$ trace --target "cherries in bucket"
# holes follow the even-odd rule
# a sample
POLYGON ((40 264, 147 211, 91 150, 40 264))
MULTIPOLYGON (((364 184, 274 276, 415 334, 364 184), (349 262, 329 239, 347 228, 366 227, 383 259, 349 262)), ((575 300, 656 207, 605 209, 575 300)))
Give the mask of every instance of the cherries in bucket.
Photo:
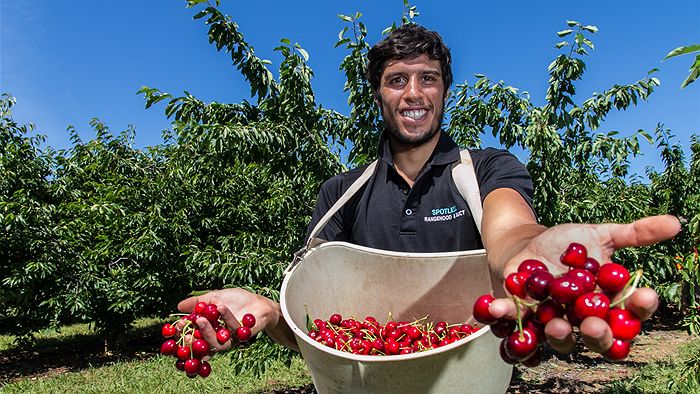
POLYGON ((626 358, 630 351, 631 342, 641 330, 641 321, 634 313, 624 308, 624 302, 637 286, 642 274, 640 270, 631 278, 627 268, 615 263, 601 265, 594 259, 587 256, 586 247, 573 242, 562 255, 560 261, 571 268, 556 278, 541 261, 532 259, 523 261, 519 266, 517 272, 509 275, 505 281, 505 288, 512 295, 518 314, 517 320, 497 319, 489 313, 489 307, 494 298, 490 293, 480 296, 474 304, 473 315, 478 322, 489 324, 494 335, 502 339, 500 346, 500 354, 503 360, 512 364, 521 363, 527 366, 537 366, 541 360, 541 348, 546 341, 544 331, 545 325, 554 318, 565 318, 573 327, 578 327, 586 317, 593 316, 606 320, 610 327, 614 338, 612 347, 602 355, 608 360, 621 360, 626 358), (613 301, 615 295, 621 292, 622 296, 613 301))

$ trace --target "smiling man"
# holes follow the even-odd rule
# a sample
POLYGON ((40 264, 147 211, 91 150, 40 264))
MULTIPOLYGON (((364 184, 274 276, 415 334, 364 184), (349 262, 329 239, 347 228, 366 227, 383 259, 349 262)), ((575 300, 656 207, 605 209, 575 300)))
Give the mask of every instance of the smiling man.
MULTIPOLYGON (((339 240, 379 249, 410 252, 438 252, 486 249, 490 268, 502 279, 516 270, 522 260, 533 258, 545 262, 552 272, 560 273, 567 269, 559 262, 559 254, 572 242, 584 244, 592 257, 602 262, 609 262, 614 251, 620 248, 646 245, 671 238, 681 229, 677 218, 668 215, 645 218, 629 224, 566 224, 548 228, 538 224, 531 203, 533 186, 526 168, 508 151, 490 148, 470 150, 483 206, 483 215, 480 233, 464 199, 455 186, 451 169, 460 159, 460 149, 441 128, 445 103, 452 80, 450 52, 438 34, 415 24, 400 26, 368 52, 368 77, 385 124, 378 151, 378 163, 370 180, 326 224, 318 237, 330 241, 339 240)), ((258 317, 252 334, 264 330, 280 344, 297 349, 295 339, 283 317, 278 303, 241 289, 225 289, 186 299, 180 303, 179 310, 190 313, 198 302, 216 303, 228 327, 238 327, 237 321, 247 312, 258 317)), ((322 185, 309 229, 313 228, 366 168, 362 167, 334 177, 322 185)), ((612 332, 605 320, 589 316, 580 327, 584 343, 594 351, 604 352, 612 346, 612 332)), ((557 318, 549 322, 545 329, 551 346, 561 352, 571 351, 575 344, 572 328, 566 320, 557 318)), ((643 320, 649 318, 657 308, 659 298, 652 289, 637 289, 625 304, 643 320)), ((490 312, 494 317, 516 318, 515 304, 506 298, 491 303, 490 312)), ((218 350, 230 349, 232 342, 218 344, 214 330, 203 317, 197 321, 204 338, 218 350)))

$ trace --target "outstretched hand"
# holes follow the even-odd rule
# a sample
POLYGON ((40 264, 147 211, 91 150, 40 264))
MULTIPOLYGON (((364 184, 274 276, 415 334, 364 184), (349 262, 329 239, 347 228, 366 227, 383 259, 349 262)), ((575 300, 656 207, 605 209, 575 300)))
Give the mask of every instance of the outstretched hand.
MULTIPOLYGON (((618 249, 649 245, 672 238, 680 231, 680 223, 675 216, 663 215, 644 218, 628 224, 565 224, 551 227, 532 239, 514 256, 504 266, 504 277, 517 271, 518 265, 526 259, 536 259, 542 261, 555 276, 569 269, 560 262, 560 254, 573 242, 585 245, 589 256, 604 264, 610 262, 613 252, 618 249)), ((588 317, 580 324, 580 332, 585 345, 594 352, 605 353, 612 345, 613 339, 611 329, 604 320, 596 317, 588 317)), ((565 319, 555 318, 546 325, 545 330, 549 344, 556 351, 563 353, 571 352, 575 346, 572 326, 565 319)), ((633 312, 643 321, 651 317, 658 307, 658 296, 654 290, 646 288, 639 288, 625 302, 625 307, 633 312)), ((494 300, 489 308, 489 312, 496 318, 516 319, 516 306, 512 299, 503 298, 494 300)))

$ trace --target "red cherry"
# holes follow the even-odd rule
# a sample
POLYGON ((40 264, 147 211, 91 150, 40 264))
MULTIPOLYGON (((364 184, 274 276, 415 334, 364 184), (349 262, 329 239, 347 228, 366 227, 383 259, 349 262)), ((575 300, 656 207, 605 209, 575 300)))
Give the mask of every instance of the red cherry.
POLYGON ((591 292, 595 290, 596 286, 596 278, 594 274, 584 269, 578 268, 566 272, 565 276, 574 277, 578 278, 583 286, 584 292, 591 292))
POLYGON ((565 314, 566 318, 571 325, 574 326, 578 327, 582 323, 582 319, 578 317, 578 316, 575 311, 575 306, 574 304, 570 304, 565 306, 565 314))
MULTIPOLYGON (((243 326, 250 328, 251 328, 255 325, 256 321, 256 320, 253 314, 248 313, 243 316, 241 323, 242 321, 243 326)), ((339 319, 338 322, 343 319, 339 319)), ((334 323, 332 323, 336 325, 338 324, 334 323)))
POLYGON ((506 278, 505 283, 506 290, 511 294, 523 299, 527 297, 527 293, 525 283, 530 274, 526 272, 517 272, 511 274, 506 278))
POLYGON ((534 259, 527 259, 519 264, 517 271, 520 272, 525 272, 531 274, 538 270, 543 270, 548 271, 548 269, 544 263, 538 260, 534 259))
MULTIPOLYGON (((488 310, 491 303, 495 298, 489 294, 485 294, 476 299, 474 304, 473 311, 473 316, 475 320, 481 323, 486 324, 490 324, 496 321, 496 317, 495 319, 488 310)), ((387 325, 387 329, 389 328, 389 324, 393 322, 389 322, 387 325)))
POLYGON ((535 332, 528 328, 523 328, 522 331, 516 331, 506 338, 505 349, 506 353, 514 359, 520 361, 525 360, 534 354, 537 349, 538 343, 537 337, 535 332))
POLYGON ((559 304, 550 299, 538 305, 535 314, 536 319, 545 325, 554 318, 562 318, 565 313, 564 308, 559 304))
POLYGON ((620 339, 624 341, 630 341, 641 332, 641 322, 639 318, 631 312, 627 310, 618 308, 611 308, 606 319, 610 327, 614 338, 620 339))
POLYGON ((585 264, 587 257, 587 251, 584 245, 576 243, 571 243, 567 248, 565 252, 561 255, 560 260, 563 264, 571 267, 578 268, 582 268, 585 264))
POLYGON ((166 341, 161 345, 160 351, 162 355, 175 355, 177 351, 177 345, 175 340, 171 339, 166 341))
POLYGON ((195 358, 201 358, 205 356, 209 353, 210 347, 208 343, 204 340, 200 339, 196 339, 192 344, 192 352, 195 358))
POLYGON ((574 307, 574 311, 577 317, 582 320, 590 316, 595 316, 605 320, 609 310, 610 301, 608 297, 602 293, 593 292, 589 292, 578 297, 575 302, 574 307))
POLYGON ((545 325, 538 321, 529 317, 527 320, 523 322, 523 328, 527 328, 533 331, 536 335, 538 343, 546 343, 546 337, 544 329, 545 325))
POLYGON ((200 330, 199 329, 195 329, 192 334, 195 339, 203 339, 203 337, 200 330))
MULTIPOLYGON (((341 315, 336 313, 336 314, 331 315, 329 319, 329 322, 334 325, 340 325, 341 321, 342 321, 342 317, 341 315)), ((246 325, 245 323, 244 321, 244 325, 246 325)), ((244 318, 245 320, 245 315, 244 318)))
POLYGON ((500 355, 503 360, 504 361, 509 364, 516 364, 518 361, 514 359, 507 353, 505 349, 506 339, 504 339, 500 342, 499 347, 499 351, 500 355))
MULTIPOLYGON (((217 341, 222 344, 226 342, 230 339, 231 333, 228 329, 224 328, 220 328, 216 333, 217 337, 217 341)), ((311 332, 313 332, 317 334, 317 332, 313 331, 311 332)), ((308 334, 311 335, 311 333, 308 334)))
POLYGON ((546 299, 549 295, 549 284, 554 278, 550 272, 542 270, 537 270, 528 277, 526 281, 526 287, 528 295, 536 300, 542 300, 546 299))
POLYGON ((584 269, 590 272, 594 275, 598 273, 600 266, 599 262, 595 259, 591 257, 587 257, 586 261, 584 264, 583 269, 584 269))
POLYGON ((200 364, 198 371, 199 376, 205 378, 209 376, 212 370, 211 366, 208 362, 204 361, 200 364))
POLYGON ((217 306, 214 304, 208 304, 205 308, 202 314, 211 324, 215 324, 218 320, 220 316, 220 314, 217 309, 217 306))
POLYGON ((197 375, 201 364, 201 360, 194 358, 185 361, 184 368, 185 373, 189 376, 193 376, 197 375))
POLYGON ((399 354, 399 344, 393 339, 388 339, 385 345, 386 353, 386 354, 390 355, 394 355, 399 354))
POLYGON ((189 359, 191 354, 190 349, 189 347, 185 346, 178 346, 176 353, 176 357, 181 360, 185 360, 189 359))
POLYGON ((419 328, 415 327, 416 326, 412 326, 408 328, 407 334, 410 339, 414 341, 419 339, 422 337, 422 333, 419 328))
POLYGON ((516 326, 515 320, 502 319, 498 319, 496 322, 491 324, 490 328, 493 334, 497 337, 502 338, 506 338, 512 333, 516 326))
POLYGON ((184 367, 185 361, 183 360, 179 360, 178 358, 175 365, 177 370, 184 371, 184 367))
POLYGON ((613 343, 610 349, 602 355, 607 359, 613 361, 621 360, 627 357, 630 351, 630 342, 615 338, 614 337, 613 343))
POLYGON ((194 313, 195 313, 198 315, 203 315, 203 313, 206 307, 207 307, 207 303, 203 302, 198 302, 195 307, 194 309, 194 313))
POLYGON ((173 324, 167 323, 165 324, 164 324, 161 331, 164 338, 169 338, 174 336, 176 332, 176 328, 173 324))
POLYGON ((571 276, 566 276, 566 275, 554 279, 550 282, 549 287, 550 296, 555 302, 566 305, 574 302, 576 298, 584 293, 583 285, 578 278, 571 276))
POLYGON ((240 326, 242 327, 238 327, 236 331, 236 335, 239 341, 244 342, 248 341, 251 337, 252 334, 250 328, 245 326, 240 326))
POLYGON ((601 266, 597 275, 597 282, 599 287, 605 291, 611 293, 616 293, 623 289, 629 280, 630 279, 630 275, 627 269, 621 265, 614 263, 608 263, 601 266))

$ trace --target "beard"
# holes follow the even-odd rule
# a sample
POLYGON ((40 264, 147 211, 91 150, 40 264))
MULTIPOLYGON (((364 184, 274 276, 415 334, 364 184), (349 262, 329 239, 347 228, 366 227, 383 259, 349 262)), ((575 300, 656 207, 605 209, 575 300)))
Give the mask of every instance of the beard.
MULTIPOLYGON (((441 122, 439 123, 433 128, 422 134, 416 136, 412 136, 407 134, 401 133, 396 122, 391 118, 383 116, 385 123, 385 130, 395 141, 404 146, 415 148, 420 146, 430 141, 441 129, 441 122)), ((444 108, 441 108, 437 118, 442 121, 444 113, 444 108)))

